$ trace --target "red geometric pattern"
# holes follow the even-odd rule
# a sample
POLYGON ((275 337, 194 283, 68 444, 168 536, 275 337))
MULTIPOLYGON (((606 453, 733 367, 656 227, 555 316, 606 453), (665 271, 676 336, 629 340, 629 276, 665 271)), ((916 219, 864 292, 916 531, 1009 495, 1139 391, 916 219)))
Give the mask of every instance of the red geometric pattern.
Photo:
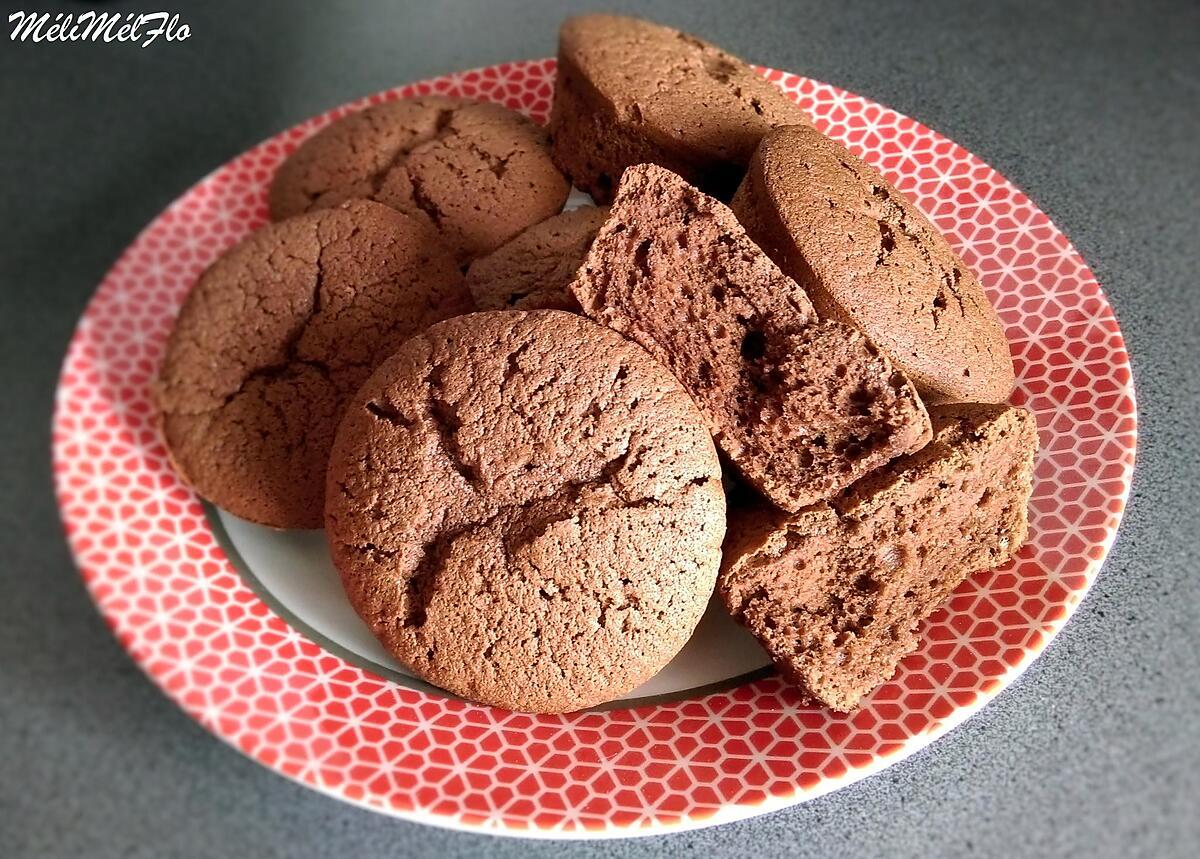
POLYGON ((1014 564, 969 580, 925 627, 923 645, 857 714, 842 717, 800 705, 793 691, 774 677, 706 697, 625 710, 550 716, 520 715, 446 699, 382 680, 317 647, 282 621, 245 585, 217 545, 198 499, 173 475, 156 434, 148 392, 174 314, 195 277, 217 254, 266 220, 265 187, 279 161, 305 137, 352 107, 394 97, 433 92, 500 101, 543 121, 550 106, 554 63, 544 59, 455 74, 381 94, 306 122, 238 157, 187 192, 140 234, 105 278, 79 324, 61 374, 53 431, 55 480, 69 541, 92 597, 130 655, 179 705, 218 736, 269 767, 322 791, 378 810, 446 826, 577 837, 696 826, 747 816, 807 799, 875 771, 924 745, 966 718, 1022 670, 1075 609, 1098 570, 1122 514, 1134 457, 1136 420, 1128 357, 1110 307, 1081 258, 1044 214, 994 170, 952 142, 902 115, 833 87, 772 70, 767 74, 806 107, 819 126, 876 165, 929 213, 980 276, 1006 324, 1021 382, 1016 398, 1037 413, 1043 449, 1036 470, 1030 542, 1014 564))

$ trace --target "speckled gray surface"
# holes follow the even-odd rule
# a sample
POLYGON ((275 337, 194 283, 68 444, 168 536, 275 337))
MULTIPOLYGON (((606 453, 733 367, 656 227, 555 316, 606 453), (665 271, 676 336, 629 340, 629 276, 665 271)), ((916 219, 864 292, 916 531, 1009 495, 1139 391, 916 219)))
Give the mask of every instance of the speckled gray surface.
MULTIPOLYGON (((1148 856, 1190 856, 1200 849, 1200 446, 1195 429, 1200 412, 1200 8, 1194 3, 835 2, 646 4, 646 14, 695 30, 753 60, 837 83, 917 117, 982 156, 1029 193, 1076 243, 1111 297, 1133 355, 1141 416, 1140 459, 1125 524, 1095 588, 1065 630, 1026 674, 965 726, 885 773, 812 803, 751 821, 677 836, 579 846, 579 855, 1148 856)), ((0 41, 0 313, 4 408, 0 410, 0 527, 5 547, 0 598, 0 856, 558 856, 564 845, 483 838, 424 828, 359 811, 285 781, 223 746, 178 711, 133 667, 90 606, 63 544, 50 488, 47 429, 58 362, 74 321, 105 269, 139 229, 195 179, 261 138, 338 102, 408 80, 501 60, 550 54, 563 3, 315 4, 302 14, 275 3, 209 2, 183 12, 195 34, 184 46, 21 45, 0 41)))

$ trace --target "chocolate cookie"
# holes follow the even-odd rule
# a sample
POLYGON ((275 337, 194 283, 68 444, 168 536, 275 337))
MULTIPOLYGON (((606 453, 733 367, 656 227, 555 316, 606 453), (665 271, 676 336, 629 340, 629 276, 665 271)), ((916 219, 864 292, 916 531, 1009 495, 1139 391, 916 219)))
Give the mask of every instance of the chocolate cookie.
POLYGON ((786 677, 799 685, 811 699, 839 711, 854 710, 862 696, 891 677, 902 657, 917 648, 917 627, 973 572, 997 567, 1013 555, 1025 539, 1037 432, 1034 418, 1026 410, 1003 406, 966 404, 930 407, 935 437, 923 450, 898 460, 854 485, 844 495, 789 516, 761 505, 732 515, 718 590, 732 613, 756 635, 786 677))
POLYGON ((551 161, 545 131, 527 118, 496 104, 430 96, 382 103, 342 118, 307 140, 279 167, 269 192, 271 218, 278 220, 360 197, 375 200, 434 226, 461 263, 493 251, 527 227, 560 211, 569 191, 569 184, 551 161))
POLYGON ((1004 331, 979 282, 934 226, 875 170, 811 127, 797 126, 775 130, 763 140, 731 205, 751 236, 782 269, 805 288, 821 316, 855 324, 911 378, 928 402, 972 401, 997 403, 1008 398, 1014 386, 1014 370, 1004 331))
POLYGON ((609 201, 625 167, 641 163, 658 163, 725 199, 733 192, 760 138, 773 127, 809 121, 797 104, 746 63, 693 36, 637 18, 598 14, 568 18, 560 28, 556 86, 550 126, 555 161, 579 188, 590 193, 599 203, 609 201))
POLYGON ((578 306, 568 288, 608 214, 608 207, 585 206, 550 218, 529 228, 496 251, 472 263, 465 279, 478 308, 482 310, 501 309, 557 309, 578 311, 578 306))
POLYGON ((752 243, 726 205, 697 191, 675 174, 652 164, 626 169, 609 220, 604 224, 572 289, 585 314, 633 339, 672 370, 700 407, 718 445, 750 483, 782 509, 793 510, 833 494, 895 456, 921 447, 929 438, 928 416, 912 385, 857 330, 837 322, 818 320, 805 294, 752 243))
POLYGON ((378 364, 410 336, 433 322, 471 310, 471 303, 456 261, 424 225, 375 202, 356 201, 264 227, 224 254, 201 277, 187 297, 171 335, 155 393, 165 439, 177 470, 203 497, 245 519, 279 528, 316 528, 322 524, 324 476, 328 453, 345 402, 378 364))
POLYGON ((381 365, 349 407, 336 439, 328 473, 326 523, 334 560, 353 606, 388 650, 419 676, 465 698, 511 709, 544 712, 577 710, 619 697, 659 671, 688 640, 712 593, 724 528, 724 498, 717 455, 696 408, 676 381, 637 346, 581 317, 559 311, 478 313, 434 325, 381 365))

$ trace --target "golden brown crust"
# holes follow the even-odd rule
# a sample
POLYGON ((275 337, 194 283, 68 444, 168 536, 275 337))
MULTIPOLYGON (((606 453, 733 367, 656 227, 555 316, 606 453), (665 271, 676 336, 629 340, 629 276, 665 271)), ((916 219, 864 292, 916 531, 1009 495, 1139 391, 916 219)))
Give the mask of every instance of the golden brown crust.
POLYGON ((419 676, 459 695, 509 709, 550 712, 583 709, 626 693, 661 669, 689 638, 712 593, 724 530, 724 498, 716 452, 692 403, 674 379, 635 345, 575 314, 546 311, 477 313, 435 325, 384 363, 361 390, 338 431, 328 474, 326 530, 351 603, 386 647, 419 676))
POLYGON ((871 167, 811 127, 798 125, 773 131, 762 140, 731 206, 753 239, 806 290, 820 315, 856 325, 908 375, 928 402, 1001 402, 1008 398, 1014 386, 1014 369, 1003 329, 979 282, 926 217, 871 167))

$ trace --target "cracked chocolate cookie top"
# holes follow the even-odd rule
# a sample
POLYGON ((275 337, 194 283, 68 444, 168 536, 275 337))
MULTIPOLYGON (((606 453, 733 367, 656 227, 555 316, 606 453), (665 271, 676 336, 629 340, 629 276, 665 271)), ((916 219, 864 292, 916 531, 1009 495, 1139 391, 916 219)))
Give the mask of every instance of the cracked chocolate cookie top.
POLYGON ((1014 368, 1003 328, 979 281, 925 216, 873 168, 810 126, 795 126, 775 130, 764 138, 731 205, 749 234, 783 270, 805 289, 821 316, 856 325, 912 379, 927 402, 999 402, 1009 398, 1015 383, 1014 368))
POLYGON ((186 299, 172 333, 155 391, 165 440, 178 471, 203 497, 243 518, 278 528, 311 528, 321 526, 325 464, 345 401, 383 360, 412 335, 433 322, 471 310, 471 302, 456 262, 427 227, 380 204, 355 201, 264 227, 224 254, 203 274, 186 299))
POLYGON ((523 116, 500 105, 452 98, 432 96, 386 102, 345 116, 307 140, 279 167, 269 192, 270 213, 274 220, 337 205, 349 199, 372 199, 434 226, 461 264, 493 250, 525 228, 560 211, 569 191, 569 184, 550 159, 548 139, 542 128, 523 116))
POLYGON ((689 638, 713 591, 726 513, 718 459, 699 412, 671 374, 622 336, 565 311, 480 312, 434 325, 382 364, 347 408, 330 457, 325 521, 333 555, 352 604, 385 646, 418 676, 466 698, 511 709, 546 712, 577 710, 622 696, 661 669, 689 638))

